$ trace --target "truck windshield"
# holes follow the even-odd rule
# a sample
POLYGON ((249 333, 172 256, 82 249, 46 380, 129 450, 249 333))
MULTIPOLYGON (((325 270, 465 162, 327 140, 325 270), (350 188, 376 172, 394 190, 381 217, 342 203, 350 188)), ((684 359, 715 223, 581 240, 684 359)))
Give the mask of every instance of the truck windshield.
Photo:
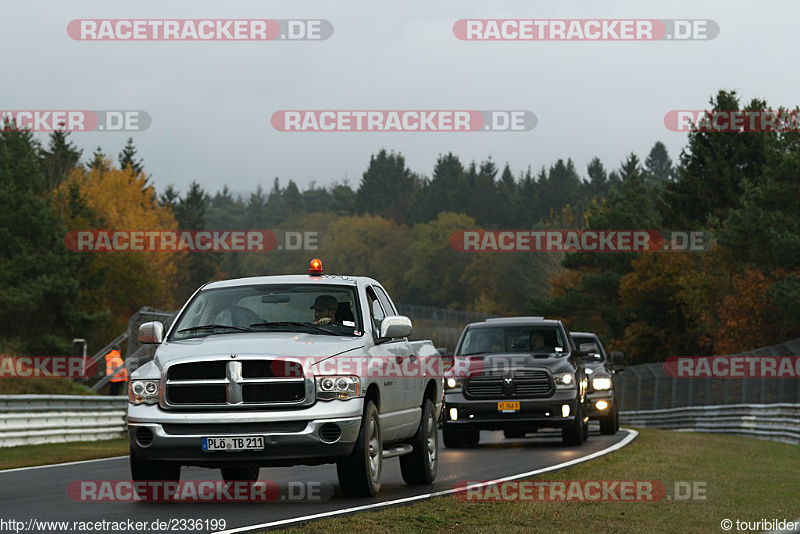
POLYGON ((354 286, 308 284, 256 285, 216 288, 199 292, 179 318, 171 334, 172 341, 214 335, 229 335, 254 332, 278 332, 283 331, 300 332, 323 335, 361 336, 362 330, 354 286))
POLYGON ((584 361, 594 361, 598 362, 604 360, 604 356, 602 347, 598 339, 597 339, 592 336, 585 336, 573 335, 573 340, 577 348, 582 344, 593 344, 597 345, 599 352, 598 352, 583 356, 584 361))
POLYGON ((546 327, 538 326, 507 326, 505 327, 489 327, 469 328, 465 334, 462 342, 456 351, 456 355, 464 356, 482 354, 519 353, 523 352, 532 353, 567 353, 568 344, 559 328, 551 326, 546 327))

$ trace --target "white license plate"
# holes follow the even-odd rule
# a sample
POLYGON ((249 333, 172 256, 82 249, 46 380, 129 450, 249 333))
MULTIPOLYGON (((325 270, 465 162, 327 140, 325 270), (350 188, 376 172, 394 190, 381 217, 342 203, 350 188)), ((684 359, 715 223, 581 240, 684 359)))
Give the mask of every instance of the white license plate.
POLYGON ((210 452, 223 451, 264 450, 264 436, 247 436, 245 437, 206 437, 202 438, 202 450, 210 452))

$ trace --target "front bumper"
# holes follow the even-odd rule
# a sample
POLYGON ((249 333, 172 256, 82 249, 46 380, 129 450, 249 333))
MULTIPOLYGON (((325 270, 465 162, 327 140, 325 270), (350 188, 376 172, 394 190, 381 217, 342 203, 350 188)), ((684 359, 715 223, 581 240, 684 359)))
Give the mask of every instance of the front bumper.
POLYGON ((588 415, 591 420, 597 420, 606 416, 614 409, 616 408, 614 398, 613 390, 605 390, 603 391, 594 391, 587 394, 588 404, 589 408, 588 415), (597 406, 598 401, 604 401, 607 403, 607 407, 603 410, 598 409, 597 406))
POLYGON ((557 390, 551 397, 534 399, 501 398, 490 400, 467 400, 461 392, 445 392, 445 398, 443 424, 453 428, 491 430, 499 430, 515 428, 560 428, 573 424, 578 402, 576 390, 557 390), (520 410, 515 412, 502 412, 497 409, 499 401, 520 401, 520 410), (570 406, 569 416, 562 417, 562 405, 570 406), (457 411, 457 419, 453 420, 450 413, 454 407, 457 411))
POLYGON ((301 410, 197 412, 164 411, 157 405, 129 406, 127 421, 131 449, 140 459, 171 461, 186 465, 209 467, 260 467, 321 464, 334 462, 352 451, 360 429, 363 410, 363 397, 346 401, 318 402, 310 408, 301 410), (234 451, 208 452, 201 450, 202 438, 215 436, 264 436, 265 448, 259 451, 234 451), (323 439, 321 432, 323 424, 329 431, 335 424, 341 432, 336 440, 323 439))

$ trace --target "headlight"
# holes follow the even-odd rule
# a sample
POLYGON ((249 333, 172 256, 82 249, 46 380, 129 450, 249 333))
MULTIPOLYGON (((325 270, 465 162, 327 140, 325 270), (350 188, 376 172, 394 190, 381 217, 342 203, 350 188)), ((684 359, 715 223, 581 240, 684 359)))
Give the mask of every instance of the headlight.
POLYGON ((455 378, 451 377, 447 378, 445 382, 446 390, 451 391, 459 390, 462 388, 463 380, 462 378, 455 378))
POLYGON ((561 373, 559 374, 555 374, 554 377, 557 388, 566 389, 571 389, 575 387, 575 377, 573 373, 561 373))
POLYGON ((324 400, 324 401, 337 399, 344 400, 361 396, 360 381, 358 377, 352 376, 325 376, 316 378, 316 395, 318 400, 324 400))
POLYGON ((136 405, 143 404, 157 404, 158 400, 159 382, 151 380, 134 380, 129 383, 129 403, 136 405))
POLYGON ((610 378, 602 377, 597 377, 592 380, 592 385, 593 389, 598 390, 606 390, 611 389, 612 383, 610 378))

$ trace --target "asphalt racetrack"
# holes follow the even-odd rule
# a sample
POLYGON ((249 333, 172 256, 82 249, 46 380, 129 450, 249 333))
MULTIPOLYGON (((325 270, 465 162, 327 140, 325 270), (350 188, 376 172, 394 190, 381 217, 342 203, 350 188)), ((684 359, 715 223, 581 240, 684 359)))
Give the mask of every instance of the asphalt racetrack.
MULTIPOLYGON (((75 481, 130 480, 127 456, 62 465, 19 469, 0 472, 0 517, 25 523, 21 532, 78 532, 83 530, 73 528, 74 522, 122 521, 147 522, 147 527, 136 532, 182 531, 187 532, 243 532, 275 528, 297 522, 350 513, 360 513, 386 506, 405 504, 441 494, 452 493, 457 484, 464 481, 486 481, 532 475, 541 470, 552 470, 618 450, 635 438, 637 432, 623 429, 613 436, 602 436, 593 426, 590 439, 580 447, 568 447, 561 444, 560 435, 533 434, 524 439, 504 439, 502 432, 482 432, 479 447, 470 449, 447 449, 440 443, 438 475, 434 484, 429 486, 408 486, 402 481, 398 458, 384 460, 382 488, 377 498, 344 498, 339 491, 335 465, 260 469, 260 480, 274 481, 282 490, 282 496, 271 502, 170 502, 152 503, 136 501, 110 502, 85 502, 73 500, 67 493, 68 486, 75 481), (66 530, 34 524, 32 520, 38 523, 51 521, 68 522, 66 530), (319 497, 301 499, 303 491, 316 492, 319 497), (167 528, 152 528, 155 521, 169 522, 167 528), (285 495, 293 484, 292 495, 285 495)), ((222 480, 218 470, 184 466, 180 480, 222 480)))

